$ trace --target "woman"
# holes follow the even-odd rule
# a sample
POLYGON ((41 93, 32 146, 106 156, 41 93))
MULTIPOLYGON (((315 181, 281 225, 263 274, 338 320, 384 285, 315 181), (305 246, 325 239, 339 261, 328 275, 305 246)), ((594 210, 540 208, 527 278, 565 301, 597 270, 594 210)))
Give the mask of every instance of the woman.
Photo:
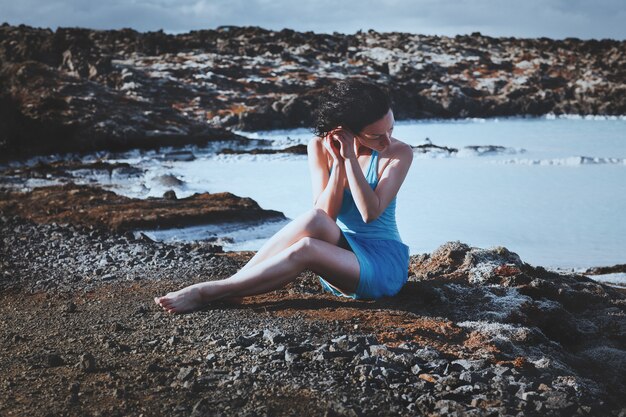
POLYGON ((408 274, 409 250, 399 236, 395 219, 395 206, 396 196, 412 162, 413 154, 410 146, 392 137, 394 121, 389 95, 376 85, 354 80, 340 82, 327 90, 318 109, 315 130, 316 136, 308 143, 308 161, 312 180, 314 208, 295 219, 269 239, 248 263, 237 273, 227 279, 196 284, 154 299, 156 303, 171 313, 182 313, 197 310, 218 299, 249 296, 276 290, 295 280, 302 271, 309 269, 318 274, 323 288, 337 295, 355 298, 373 299, 395 295, 407 280, 408 274))

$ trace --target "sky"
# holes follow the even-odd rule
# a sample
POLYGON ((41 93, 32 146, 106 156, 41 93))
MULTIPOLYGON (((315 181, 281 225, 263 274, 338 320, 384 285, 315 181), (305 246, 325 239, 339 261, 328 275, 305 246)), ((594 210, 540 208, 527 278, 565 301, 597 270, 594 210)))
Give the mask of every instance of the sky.
POLYGON ((373 29, 379 32, 397 31, 433 35, 451 36, 476 32, 491 36, 535 37, 597 39, 607 38, 626 40, 626 0, 360 0, 320 0, 316 1, 276 0, 21 0, 0 0, 0 22, 52 28, 63 27, 85 27, 95 29, 109 29, 130 28, 143 32, 161 30, 170 33, 179 33, 202 29, 214 29, 221 25, 256 26, 274 30, 289 29, 322 33, 340 32, 348 34, 373 29))

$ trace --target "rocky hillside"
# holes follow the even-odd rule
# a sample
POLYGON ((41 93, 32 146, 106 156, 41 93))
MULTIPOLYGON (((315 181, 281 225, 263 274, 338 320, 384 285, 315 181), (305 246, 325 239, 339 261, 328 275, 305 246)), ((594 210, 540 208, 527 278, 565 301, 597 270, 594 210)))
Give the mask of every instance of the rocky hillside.
POLYGON ((4 158, 52 152, 153 147, 240 138, 227 128, 248 130, 305 126, 310 122, 312 109, 320 89, 339 79, 358 76, 383 84, 392 91, 397 119, 440 117, 482 117, 555 113, 626 115, 626 41, 607 40, 494 38, 476 33, 470 36, 444 37, 402 33, 359 32, 353 35, 302 33, 287 29, 277 32, 254 27, 224 27, 175 35, 158 32, 140 33, 132 30, 102 31, 72 28, 42 29, 4 24, 0 29, 0 149, 4 158))

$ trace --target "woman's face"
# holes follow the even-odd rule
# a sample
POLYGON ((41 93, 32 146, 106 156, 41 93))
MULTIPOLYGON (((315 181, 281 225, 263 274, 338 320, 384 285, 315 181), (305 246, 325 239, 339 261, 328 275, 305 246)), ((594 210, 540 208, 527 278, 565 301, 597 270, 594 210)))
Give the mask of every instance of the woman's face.
POLYGON ((364 127, 355 137, 358 142, 363 146, 367 147, 380 152, 386 149, 391 144, 391 137, 395 120, 391 108, 384 117, 364 127))

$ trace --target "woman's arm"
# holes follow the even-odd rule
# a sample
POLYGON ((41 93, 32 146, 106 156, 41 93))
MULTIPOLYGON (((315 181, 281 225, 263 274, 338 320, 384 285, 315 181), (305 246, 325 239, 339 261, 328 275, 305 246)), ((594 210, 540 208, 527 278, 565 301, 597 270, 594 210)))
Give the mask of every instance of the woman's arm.
MULTIPOLYGON (((327 139, 314 138, 309 143, 307 147, 308 161, 312 185, 314 207, 324 210, 330 217, 336 220, 342 204, 345 178, 345 169, 344 164, 340 161, 340 157, 337 152, 333 157, 332 172, 328 175, 327 160, 324 151, 330 143, 327 139)), ((328 152, 334 152, 331 148, 328 152)))
POLYGON ((355 156, 345 159, 346 175, 355 204, 361 214, 363 221, 368 223, 378 218, 397 194, 407 174, 413 159, 413 152, 409 145, 400 147, 397 157, 393 158, 384 170, 378 182, 376 189, 372 190, 363 173, 355 156))
POLYGON ((341 143, 340 153, 344 160, 345 172, 353 198, 364 222, 368 223, 378 218, 397 194, 407 174, 413 159, 413 151, 410 146, 401 142, 397 144, 394 154, 379 179, 376 189, 372 191, 359 165, 354 149, 354 135, 345 129, 339 129, 333 137, 341 143))

